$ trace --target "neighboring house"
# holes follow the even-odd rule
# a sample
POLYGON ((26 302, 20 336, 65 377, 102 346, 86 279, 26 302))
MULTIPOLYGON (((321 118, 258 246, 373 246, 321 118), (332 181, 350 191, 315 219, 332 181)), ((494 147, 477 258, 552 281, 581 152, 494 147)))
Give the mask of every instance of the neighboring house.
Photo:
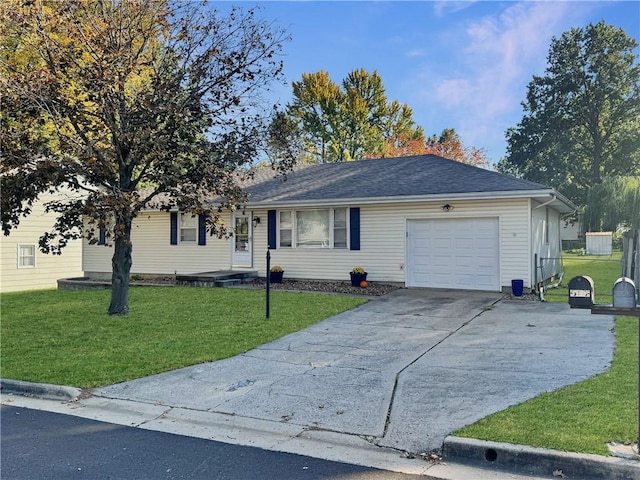
MULTIPOLYGON (((509 291, 512 279, 523 279, 525 288, 531 288, 541 276, 534 263, 536 257, 554 258, 560 256, 560 231, 563 215, 572 213, 576 209, 567 199, 549 187, 431 155, 302 166, 282 177, 275 178, 273 172, 261 171, 247 190, 250 194, 246 208, 226 217, 235 231, 233 239, 221 240, 207 235, 201 219, 179 212, 146 211, 134 221, 132 274, 184 274, 233 269, 253 269, 265 277, 267 247, 271 252, 271 262, 285 268, 285 278, 348 280, 350 270, 355 266, 365 267, 370 281, 395 282, 411 287, 423 287, 509 291)), ((109 275, 112 251, 108 246, 84 244, 83 270, 90 276, 109 275)), ((550 278, 558 273, 555 268, 548 268, 544 275, 550 278)))
POLYGON ((78 240, 69 242, 60 255, 44 254, 38 248, 39 237, 45 232, 51 230, 57 215, 53 213, 45 213, 44 203, 67 193, 59 192, 55 194, 42 194, 33 206, 31 214, 27 217, 22 219, 18 227, 12 230, 9 236, 0 235, 0 253, 1 261, 0 284, 0 291, 5 292, 52 288, 57 288, 57 279, 82 276, 82 241, 78 240))

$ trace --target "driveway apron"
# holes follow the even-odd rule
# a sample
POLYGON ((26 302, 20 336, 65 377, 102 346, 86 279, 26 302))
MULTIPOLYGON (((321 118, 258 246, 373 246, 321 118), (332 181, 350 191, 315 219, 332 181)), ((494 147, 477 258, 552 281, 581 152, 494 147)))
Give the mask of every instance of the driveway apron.
POLYGON ((447 434, 478 419, 539 394, 592 376, 606 369, 611 362, 613 349, 612 317, 590 316, 589 311, 571 310, 565 305, 520 300, 504 301, 499 293, 424 289, 403 289, 232 358, 198 365, 97 389, 93 395, 240 416, 248 418, 301 425, 309 429, 327 430, 363 437, 376 444, 416 453, 438 449, 447 434))

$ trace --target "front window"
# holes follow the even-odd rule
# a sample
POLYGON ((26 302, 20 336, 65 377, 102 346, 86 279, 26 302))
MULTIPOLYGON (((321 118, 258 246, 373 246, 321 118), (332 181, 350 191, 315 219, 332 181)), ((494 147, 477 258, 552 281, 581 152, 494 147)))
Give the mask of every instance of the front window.
POLYGON ((18 244, 18 268, 35 268, 35 253, 36 249, 35 244, 18 244))
POLYGON ((279 227, 280 247, 292 247, 292 236, 293 228, 292 211, 281 211, 279 219, 279 227))
POLYGON ((305 211, 296 211, 296 246, 300 248, 315 247, 327 248, 330 246, 329 229, 329 210, 309 210, 305 211))
POLYGON ((180 220, 180 242, 183 243, 196 242, 197 238, 197 232, 198 220, 197 216, 189 214, 182 213, 180 220))
POLYGON ((347 248, 347 208, 328 208, 327 209, 291 210, 280 211, 278 224, 279 242, 279 247, 314 248, 347 248))
POLYGON ((334 209, 334 224, 333 228, 334 234, 334 248, 347 248, 347 217, 346 208, 339 209, 334 209))

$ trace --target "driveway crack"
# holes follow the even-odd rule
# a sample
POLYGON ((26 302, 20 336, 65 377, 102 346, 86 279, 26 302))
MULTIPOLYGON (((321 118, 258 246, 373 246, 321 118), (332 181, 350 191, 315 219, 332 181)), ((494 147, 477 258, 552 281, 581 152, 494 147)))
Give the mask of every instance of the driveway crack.
POLYGON ((487 307, 483 307, 478 313, 468 320, 463 323, 439 341, 415 358, 396 373, 393 387, 385 422, 382 438, 387 436, 389 427, 391 422, 391 417, 395 400, 399 379, 403 372, 445 341, 468 325, 474 320, 479 317, 491 307, 499 302, 502 299, 497 299, 487 307))

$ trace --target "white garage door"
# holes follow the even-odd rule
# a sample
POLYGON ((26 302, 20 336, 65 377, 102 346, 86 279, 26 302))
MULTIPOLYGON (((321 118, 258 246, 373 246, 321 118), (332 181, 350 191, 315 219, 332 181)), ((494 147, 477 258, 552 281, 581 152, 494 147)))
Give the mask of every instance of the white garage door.
POLYGON ((499 266, 499 227, 498 218, 481 218, 477 219, 439 219, 407 220, 407 286, 439 288, 448 288, 495 291, 500 291, 499 266))

